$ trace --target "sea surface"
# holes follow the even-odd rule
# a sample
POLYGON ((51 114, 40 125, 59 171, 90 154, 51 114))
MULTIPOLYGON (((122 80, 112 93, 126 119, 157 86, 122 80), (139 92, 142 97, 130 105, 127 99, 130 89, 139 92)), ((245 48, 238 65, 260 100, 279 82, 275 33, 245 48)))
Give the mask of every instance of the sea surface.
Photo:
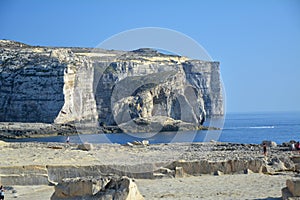
MULTIPOLYGON (((114 134, 102 134, 82 135, 70 136, 70 142, 75 143, 89 142, 92 143, 115 143, 124 144, 128 142, 147 140, 152 144, 157 143, 186 142, 205 142, 213 140, 215 141, 239 143, 246 143, 259 144, 264 140, 269 140, 274 141, 278 144, 292 140, 300 141, 300 112, 274 112, 272 113, 230 113, 222 118, 215 118, 209 120, 204 124, 221 128, 221 130, 213 131, 198 131, 176 132, 148 133, 144 133, 134 134, 130 133, 114 134)), ((31 141, 46 142, 65 142, 66 138, 65 136, 56 136, 54 137, 19 139, 13 141, 27 142, 31 141)))

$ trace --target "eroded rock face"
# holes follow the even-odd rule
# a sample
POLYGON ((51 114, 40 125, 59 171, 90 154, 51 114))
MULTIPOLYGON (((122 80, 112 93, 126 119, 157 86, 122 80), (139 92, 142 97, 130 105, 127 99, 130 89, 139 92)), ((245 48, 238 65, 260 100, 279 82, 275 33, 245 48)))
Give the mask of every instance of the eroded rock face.
POLYGON ((118 125, 130 122, 134 119, 144 119, 151 121, 160 117, 167 117, 187 123, 201 125, 207 116, 223 115, 223 101, 218 62, 209 62, 189 59, 185 57, 165 55, 150 49, 143 49, 131 52, 111 51, 98 49, 78 48, 62 48, 34 47, 11 41, 0 40, 0 121, 13 122, 28 122, 57 123, 83 122, 92 125, 118 125))
POLYGON ((64 179, 62 182, 55 186, 55 191, 50 200, 69 199, 91 199, 104 200, 108 199, 123 200, 142 200, 144 199, 133 180, 126 177, 119 178, 103 177, 91 178, 93 177, 85 177, 81 178, 64 179))
POLYGON ((110 199, 121 200, 144 200, 143 196, 140 193, 137 187, 137 186, 133 180, 126 177, 122 177, 121 179, 111 179, 106 186, 95 195, 97 199, 102 200, 110 199))
POLYGON ((0 121, 17 122, 22 122, 65 123, 76 120, 88 119, 92 121, 97 120, 96 108, 95 101, 93 97, 92 82, 87 81, 93 74, 93 68, 90 63, 89 59, 75 55, 70 49, 66 49, 34 47, 27 46, 23 47, 9 46, 0 49, 1 58, 0 63, 0 121), (85 102, 85 109, 75 109, 76 95, 80 95, 79 102, 85 102))
POLYGON ((1 48, 0 51, 1 57, 0 66, 0 86, 1 90, 0 101, 0 120, 3 121, 30 122, 37 122, 42 121, 47 123, 52 122, 57 116, 64 104, 64 95, 63 91, 64 81, 64 72, 67 67, 64 63, 62 63, 55 57, 50 57, 51 52, 44 52, 44 49, 40 48, 30 49, 21 49, 1 48))
POLYGON ((55 187, 55 191, 51 198, 52 200, 57 199, 69 199, 82 197, 87 196, 85 197, 90 197, 94 195, 98 192, 105 187, 106 184, 110 181, 109 177, 78 177, 76 178, 67 178, 62 180, 62 182, 58 183, 55 187))

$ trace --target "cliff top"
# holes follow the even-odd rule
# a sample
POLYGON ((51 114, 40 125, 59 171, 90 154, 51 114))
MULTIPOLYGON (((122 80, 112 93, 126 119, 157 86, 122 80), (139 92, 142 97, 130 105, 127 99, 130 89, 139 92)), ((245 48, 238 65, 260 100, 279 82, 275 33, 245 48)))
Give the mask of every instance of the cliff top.
POLYGON ((9 40, 3 39, 1 40, 0 41, 0 47, 3 48, 20 48, 25 47, 29 47, 31 46, 20 42, 9 40))
POLYGON ((44 51, 44 52, 48 51, 52 49, 68 49, 77 55, 83 56, 94 57, 106 57, 117 58, 117 60, 136 60, 159 61, 166 61, 183 62, 187 61, 198 62, 206 62, 208 61, 196 60, 183 56, 175 55, 163 53, 157 50, 149 48, 142 48, 130 51, 114 50, 108 50, 99 48, 81 47, 62 47, 40 46, 34 46, 12 40, 2 39, 0 42, 0 48, 7 49, 28 49, 39 48, 39 51, 44 51))

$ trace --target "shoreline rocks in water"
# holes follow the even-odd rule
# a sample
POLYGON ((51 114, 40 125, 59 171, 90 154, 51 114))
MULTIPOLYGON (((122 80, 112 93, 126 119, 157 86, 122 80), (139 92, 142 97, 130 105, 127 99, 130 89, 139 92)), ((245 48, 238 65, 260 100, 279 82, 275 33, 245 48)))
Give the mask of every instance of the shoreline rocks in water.
POLYGON ((77 134, 76 127, 75 129, 74 125, 68 124, 57 124, 35 123, 31 123, 11 122, 0 122, 0 139, 15 139, 20 138, 41 137, 53 136, 62 135, 72 135, 77 134))
POLYGON ((178 119, 177 121, 171 120, 164 122, 160 121, 156 122, 151 121, 148 125, 141 125, 140 119, 136 124, 140 125, 138 129, 134 129, 135 125, 125 124, 118 126, 104 126, 96 128, 92 127, 78 127, 74 124, 57 124, 35 123, 7 122, 0 122, 0 139, 8 139, 31 138, 57 136, 84 134, 101 134, 118 133, 122 133, 132 131, 129 133, 138 133, 143 129, 140 127, 144 127, 142 132, 147 132, 151 126, 153 127, 155 123, 157 124, 155 126, 160 128, 159 132, 174 131, 201 130, 219 130, 219 128, 200 126, 188 123, 184 123, 178 119), (119 128, 123 126, 123 129, 119 128))

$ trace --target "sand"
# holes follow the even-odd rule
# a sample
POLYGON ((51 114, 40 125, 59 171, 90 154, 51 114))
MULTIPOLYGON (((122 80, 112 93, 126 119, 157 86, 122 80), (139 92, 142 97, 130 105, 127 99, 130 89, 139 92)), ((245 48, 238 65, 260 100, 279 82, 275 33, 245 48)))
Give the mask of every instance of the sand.
MULTIPOLYGON (((260 174, 239 174, 235 175, 230 175, 216 176, 206 175, 193 177, 166 179, 157 179, 153 180, 145 179, 134 179, 142 195, 147 199, 153 200, 158 199, 162 200, 183 199, 221 199, 219 200, 227 199, 234 199, 238 200, 245 199, 271 199, 269 200, 281 199, 281 188, 285 187, 285 181, 291 176, 287 175, 279 175, 275 176, 260 174)), ((54 188, 50 186, 13 186, 18 192, 18 199, 27 200, 49 200, 54 190, 54 188)), ((6 191, 6 199, 16 199, 10 191, 6 191)))
POLYGON ((206 175, 198 177, 178 178, 174 179, 152 180, 138 180, 136 181, 140 191, 145 197, 145 199, 254 199, 281 198, 281 190, 285 185, 285 180, 289 177, 288 175, 280 176, 274 176, 259 174, 250 174, 248 175, 238 174, 236 175, 232 175, 216 176, 206 175))

